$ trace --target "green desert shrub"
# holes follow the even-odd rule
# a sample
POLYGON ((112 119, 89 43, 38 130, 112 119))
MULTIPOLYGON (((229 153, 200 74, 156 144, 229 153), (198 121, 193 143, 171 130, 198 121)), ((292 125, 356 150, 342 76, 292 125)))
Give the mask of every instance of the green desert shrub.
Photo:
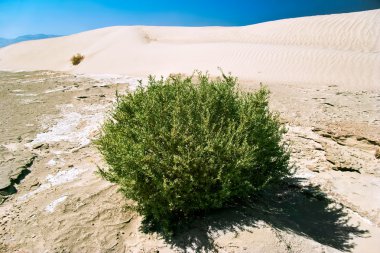
POLYGON ((77 65, 83 61, 84 57, 84 56, 78 53, 78 54, 75 55, 70 59, 72 64, 75 65, 77 65))
POLYGON ((225 76, 212 80, 205 74, 199 73, 194 77, 171 76, 165 80, 150 77, 148 87, 140 87, 133 93, 118 97, 118 101, 108 120, 104 124, 101 136, 97 142, 98 147, 110 167, 106 170, 99 170, 103 177, 118 184, 126 197, 135 201, 137 210, 145 219, 169 232, 173 223, 211 209, 222 207, 234 199, 246 199, 258 191, 290 174, 288 163, 289 155, 287 145, 281 140, 285 131, 277 115, 268 110, 268 89, 263 87, 253 93, 242 93, 237 91, 237 79, 231 76, 225 76))

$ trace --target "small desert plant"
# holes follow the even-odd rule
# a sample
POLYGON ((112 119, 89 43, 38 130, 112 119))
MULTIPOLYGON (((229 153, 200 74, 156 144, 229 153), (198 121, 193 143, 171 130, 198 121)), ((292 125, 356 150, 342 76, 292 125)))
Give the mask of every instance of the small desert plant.
POLYGON ((235 199, 245 199, 260 190, 290 174, 288 147, 281 141, 285 131, 276 114, 271 113, 268 108, 268 98, 269 92, 264 86, 254 93, 243 94, 237 91, 237 78, 225 75, 212 81, 206 74, 198 73, 197 77, 170 76, 167 80, 150 77, 147 88, 140 87, 133 93, 118 97, 118 102, 108 121, 104 124, 101 136, 97 142, 99 148, 109 166, 109 170, 99 170, 103 177, 112 182, 119 184, 126 197, 136 201, 136 210, 152 224, 158 225, 167 232, 171 232, 172 224, 180 219, 185 219, 194 214, 223 206, 228 202, 235 199))
POLYGON ((82 62, 82 61, 84 58, 84 56, 78 53, 79 54, 77 54, 73 56, 72 55, 71 61, 73 65, 77 65, 82 62))

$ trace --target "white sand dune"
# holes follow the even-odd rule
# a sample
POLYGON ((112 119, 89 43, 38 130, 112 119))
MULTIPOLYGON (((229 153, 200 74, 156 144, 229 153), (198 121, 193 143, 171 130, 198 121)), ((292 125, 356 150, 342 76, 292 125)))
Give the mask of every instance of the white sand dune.
POLYGON ((0 70, 54 70, 93 74, 123 74, 133 76, 144 76, 148 74, 165 75, 176 72, 190 74, 194 69, 207 70, 212 74, 219 74, 217 67, 221 67, 226 72, 231 72, 242 80, 248 80, 258 82, 308 85, 312 86, 337 85, 343 88, 360 90, 364 89, 375 90, 380 89, 380 9, 370 11, 342 14, 297 18, 276 21, 241 27, 166 27, 124 26, 99 29, 63 37, 34 41, 23 42, 0 49, 0 70), (69 59, 76 53, 84 54, 86 58, 79 66, 72 66, 69 59))

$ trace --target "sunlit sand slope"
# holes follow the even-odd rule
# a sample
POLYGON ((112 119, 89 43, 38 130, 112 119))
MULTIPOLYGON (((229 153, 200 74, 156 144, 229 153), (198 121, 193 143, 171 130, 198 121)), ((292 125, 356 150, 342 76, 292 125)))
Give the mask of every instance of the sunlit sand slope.
POLYGON ((218 67, 237 76, 241 79, 267 83, 297 84, 314 86, 337 85, 343 88, 354 89, 380 89, 380 10, 299 18, 282 20, 241 27, 166 27, 124 26, 99 29, 68 36, 43 40, 23 42, 0 49, 0 70, 55 70, 79 73, 95 73, 124 74, 134 76, 144 76, 148 74, 166 75, 175 72, 191 74, 194 69, 207 70, 212 74, 218 74, 218 67), (77 53, 85 54, 85 60, 78 66, 71 66, 70 57, 77 53))

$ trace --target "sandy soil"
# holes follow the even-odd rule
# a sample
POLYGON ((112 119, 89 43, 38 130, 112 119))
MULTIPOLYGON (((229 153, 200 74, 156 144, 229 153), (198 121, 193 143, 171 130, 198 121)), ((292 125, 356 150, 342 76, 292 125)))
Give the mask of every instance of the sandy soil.
MULTIPOLYGON (((115 99, 115 91, 133 90, 137 83, 136 79, 125 76, 97 75, 88 76, 46 71, 35 72, 1 73, 1 104, 0 117, 7 119, 2 126, 1 153, 3 157, 12 156, 23 165, 23 158, 35 157, 18 180, 12 181, 13 194, 7 195, 4 203, 0 205, 0 252, 217 252, 377 252, 380 239, 380 160, 375 158, 375 151, 380 148, 380 97, 378 93, 369 91, 349 92, 336 86, 319 86, 315 88, 273 84, 269 86, 272 92, 271 107, 280 113, 289 130, 286 138, 292 142, 292 160, 298 169, 293 181, 288 183, 277 191, 264 193, 260 200, 244 207, 231 207, 194 220, 192 224, 170 241, 166 241, 157 234, 146 234, 140 231, 141 218, 135 213, 124 208, 127 203, 115 186, 103 180, 96 174, 97 166, 105 166, 91 140, 99 134, 99 127, 115 99), (28 110, 34 105, 37 110, 28 110)), ((258 87, 258 82, 243 82, 241 90, 249 91, 258 87)), ((9 171, 15 170, 11 162, 2 157, 1 161, 9 171)))
POLYGON ((226 72, 230 71, 243 80, 252 80, 269 84, 298 84, 311 87, 318 85, 336 85, 352 90, 380 90, 380 9, 362 12, 288 19, 241 27, 146 27, 142 26, 124 27, 110 27, 52 39, 23 42, 0 49, 0 70, 49 70, 68 71, 76 73, 93 73, 124 74, 132 76, 145 76, 149 74, 167 75, 173 72, 191 74, 194 69, 208 71, 212 74, 219 74, 217 67, 221 67, 226 72), (84 61, 78 66, 71 66, 70 59, 76 52, 85 55, 84 61))

